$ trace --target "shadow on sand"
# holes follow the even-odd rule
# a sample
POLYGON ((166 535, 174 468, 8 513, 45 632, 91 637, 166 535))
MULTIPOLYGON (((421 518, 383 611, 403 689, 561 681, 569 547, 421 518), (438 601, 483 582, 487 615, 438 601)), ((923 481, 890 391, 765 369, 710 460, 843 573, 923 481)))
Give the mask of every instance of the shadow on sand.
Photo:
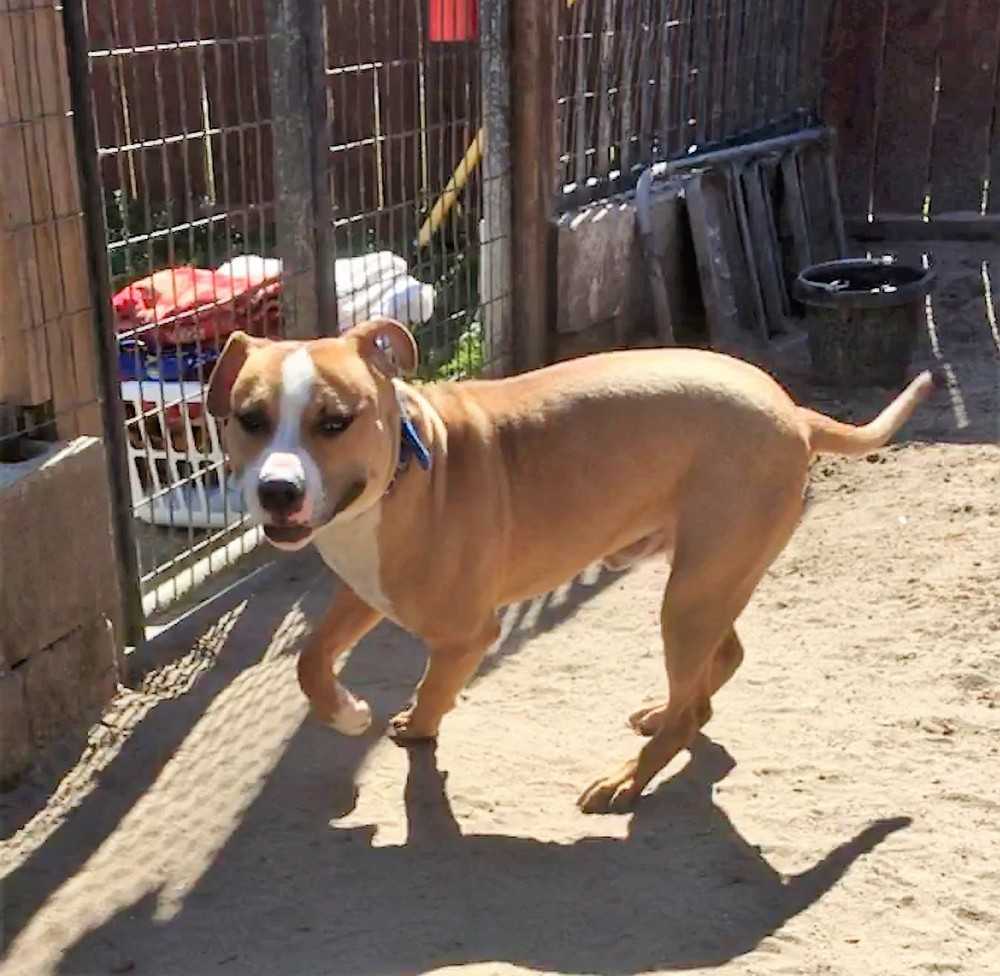
MULTIPOLYGON (((510 963, 553 972, 622 974, 718 965, 748 952, 827 892, 855 861, 908 822, 903 818, 872 823, 800 875, 783 879, 713 801, 713 788, 735 764, 725 749, 701 737, 686 768, 642 800, 624 838, 593 837, 566 844, 506 834, 461 834, 433 747, 410 748, 405 793, 406 841, 380 846, 376 826, 338 826, 336 819, 354 806, 359 772, 390 715, 406 703, 424 662, 420 643, 390 625, 378 628, 346 663, 344 681, 370 702, 382 725, 361 739, 347 740, 308 720, 292 676, 297 639, 280 640, 295 613, 313 620, 326 603, 330 579, 307 560, 205 609, 170 637, 179 647, 196 648, 213 631, 213 656, 206 670, 146 715, 101 774, 100 782, 5 879, 5 941, 16 950, 41 946, 48 971, 68 974, 126 972, 184 976, 206 973, 385 976, 466 963, 510 963)), ((592 572, 555 598, 510 611, 504 638, 485 663, 482 681, 534 635, 554 626, 621 575, 592 572)))
POLYGON ((199 972, 227 962, 242 974, 340 974, 356 976, 415 973, 451 964, 506 962, 544 971, 613 974, 719 965, 748 952, 831 889, 855 860, 910 822, 904 818, 874 822, 798 876, 781 878, 712 801, 712 788, 735 764, 724 749, 702 736, 686 769, 641 801, 625 839, 594 838, 563 844, 507 835, 463 835, 454 817, 433 746, 411 747, 405 797, 407 840, 399 846, 374 846, 375 826, 336 828, 320 816, 302 827, 294 846, 283 845, 280 861, 269 856, 268 838, 288 810, 288 773, 300 744, 295 743, 263 795, 175 918, 157 923, 152 898, 127 908, 66 955, 61 973, 89 972, 115 944, 142 971, 166 975, 199 972), (254 891, 280 889, 284 909, 270 914, 257 909, 254 891))

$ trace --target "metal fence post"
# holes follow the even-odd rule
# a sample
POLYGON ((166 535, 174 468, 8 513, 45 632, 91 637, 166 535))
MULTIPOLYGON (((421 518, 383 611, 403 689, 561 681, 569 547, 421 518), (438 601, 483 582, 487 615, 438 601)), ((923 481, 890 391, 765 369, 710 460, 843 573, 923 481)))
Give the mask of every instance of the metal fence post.
POLYGON ((550 359, 555 268, 553 216, 557 179, 558 151, 557 120, 558 4, 536 0, 511 0, 511 140, 512 253, 513 279, 518 285, 513 291, 514 351, 515 369, 522 370, 541 366, 550 359))
POLYGON ((480 269, 480 298, 482 306, 486 368, 490 376, 508 375, 513 365, 513 337, 511 331, 511 282, 510 101, 510 17, 509 0, 480 0, 480 71, 482 99, 482 122, 485 143, 482 165, 482 213, 480 269))
POLYGON ((314 0, 266 0, 269 77, 273 121, 275 212, 278 252, 284 263, 283 296, 284 334, 292 339, 337 333, 336 295, 331 230, 331 199, 327 167, 329 144, 326 78, 326 26, 325 3, 314 0))
POLYGON ((104 436, 106 442, 116 553, 119 563, 124 626, 123 643, 138 646, 144 639, 144 614, 139 578, 139 566, 134 534, 131 492, 126 466, 125 417, 117 371, 118 351, 111 296, 110 272, 106 251, 107 231, 105 221, 89 73, 88 42, 84 4, 68 2, 61 11, 67 52, 67 67, 85 226, 87 261, 94 307, 92 320, 96 335, 97 371, 104 436))

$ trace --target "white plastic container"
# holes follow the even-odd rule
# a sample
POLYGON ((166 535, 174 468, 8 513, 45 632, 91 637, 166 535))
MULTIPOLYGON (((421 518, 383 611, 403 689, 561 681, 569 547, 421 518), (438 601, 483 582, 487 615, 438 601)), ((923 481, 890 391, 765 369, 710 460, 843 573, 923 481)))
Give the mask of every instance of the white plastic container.
POLYGON ((227 478, 218 425, 203 407, 201 383, 185 382, 128 381, 120 384, 127 416, 126 429, 128 471, 135 517, 149 524, 179 528, 218 529, 237 523, 245 513, 242 496, 235 478, 227 478))

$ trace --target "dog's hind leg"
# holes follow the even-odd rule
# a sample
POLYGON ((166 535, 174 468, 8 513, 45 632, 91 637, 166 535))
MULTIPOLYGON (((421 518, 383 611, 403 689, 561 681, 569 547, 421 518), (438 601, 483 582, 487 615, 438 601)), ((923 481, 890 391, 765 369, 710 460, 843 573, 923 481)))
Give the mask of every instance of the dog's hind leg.
POLYGON ((676 586, 676 571, 668 585, 661 616, 661 627, 665 645, 668 682, 668 700, 659 719, 659 728, 634 759, 627 762, 611 775, 595 781, 580 797, 579 807, 587 813, 624 812, 631 808, 650 779, 680 751, 689 745, 699 729, 708 688, 708 672, 713 654, 731 630, 732 624, 742 607, 733 600, 706 599, 695 592, 697 588, 689 585, 676 586))
MULTIPOLYGON (((711 697, 734 675, 744 658, 743 646, 735 630, 731 629, 727 636, 713 655, 708 678, 706 695, 699 708, 699 728, 704 727, 712 716, 711 697)), ((649 737, 654 735, 660 728, 669 706, 665 703, 640 708, 629 717, 629 724, 638 734, 649 737)))
POLYGON ((630 810, 649 781, 682 749, 688 747, 701 725, 711 717, 710 695, 735 672, 743 653, 733 625, 749 601, 759 580, 791 536, 801 512, 801 491, 786 490, 745 494, 737 506, 729 502, 712 513, 701 510, 681 532, 661 611, 661 631, 664 645, 668 683, 667 703, 655 716, 658 726, 638 755, 611 775, 594 782, 577 801, 584 812, 622 812, 630 810))
POLYGON ((434 640, 428 642, 429 654, 426 670, 417 690, 414 704, 391 719, 391 735, 398 740, 423 740, 436 738, 442 717, 455 706, 458 695, 472 677, 490 646, 497 640, 500 634, 500 626, 495 617, 471 638, 434 640))

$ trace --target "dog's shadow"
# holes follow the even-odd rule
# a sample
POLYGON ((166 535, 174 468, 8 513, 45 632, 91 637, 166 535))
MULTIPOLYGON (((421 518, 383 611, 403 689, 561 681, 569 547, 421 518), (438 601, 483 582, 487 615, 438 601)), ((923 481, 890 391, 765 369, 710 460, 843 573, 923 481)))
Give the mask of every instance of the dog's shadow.
POLYGON ((594 837, 567 844, 502 834, 465 834, 455 817, 433 746, 410 747, 405 795, 407 838, 401 845, 378 846, 375 826, 345 827, 318 823, 269 850, 269 837, 280 828, 280 799, 268 789, 258 802, 270 811, 262 819, 251 814, 174 918, 155 920, 153 897, 134 905, 85 938, 64 958, 60 972, 72 973, 101 955, 100 945, 130 943, 143 970, 164 975, 189 971, 192 960, 233 963, 234 972, 362 975, 422 972, 444 966, 472 963, 509 963, 549 972, 623 974, 718 965, 746 953, 824 895, 855 861, 909 821, 901 819, 874 822, 802 874, 783 879, 712 800, 713 787, 734 764, 725 749, 701 737, 685 770, 642 799, 625 838, 594 837), (280 890, 281 908, 242 901, 241 892, 280 890), (233 900, 230 910, 220 912, 219 898, 233 900), (218 926, 227 914, 233 924, 218 926))

